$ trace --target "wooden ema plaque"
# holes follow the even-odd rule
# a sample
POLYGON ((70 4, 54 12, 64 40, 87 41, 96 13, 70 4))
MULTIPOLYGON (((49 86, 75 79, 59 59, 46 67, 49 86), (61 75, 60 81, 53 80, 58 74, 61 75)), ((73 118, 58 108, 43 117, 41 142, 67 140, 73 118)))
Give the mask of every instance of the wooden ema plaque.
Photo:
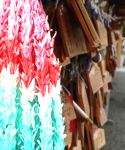
MULTIPOLYGON (((71 7, 76 15, 77 18, 79 22, 80 23, 83 30, 84 31, 87 38, 89 42, 91 48, 98 47, 100 46, 101 42, 99 37, 90 18, 86 9, 84 5, 83 1, 79 0, 68 0, 68 2, 71 7)), ((92 48, 91 50, 93 50, 92 48)))
POLYGON ((86 91, 85 85, 84 81, 83 81, 79 79, 78 80, 78 102, 82 109, 86 112, 89 117, 90 115, 90 108, 88 98, 86 91))
POLYGON ((58 7, 56 15, 57 23, 58 23, 59 31, 63 44, 64 48, 66 52, 66 54, 67 52, 70 58, 71 58, 78 55, 87 53, 88 52, 86 44, 86 40, 83 32, 80 26, 77 21, 76 21, 72 15, 72 13, 68 9, 66 5, 66 4, 61 3, 58 7))
POLYGON ((99 117, 100 121, 100 125, 102 126, 106 123, 108 119, 107 118, 106 112, 103 106, 103 101, 100 89, 97 93, 97 99, 99 100, 100 106, 100 113, 99 117))
POLYGON ((90 82, 92 89, 92 90, 94 94, 102 87, 104 86, 102 85, 104 85, 102 76, 101 71, 98 65, 96 64, 94 64, 91 69, 89 73, 90 82))
POLYGON ((106 48, 108 45, 108 36, 107 29, 105 27, 100 21, 96 20, 97 28, 98 33, 101 41, 101 48, 100 49, 106 48))
POLYGON ((95 150, 100 150, 106 143, 105 137, 105 133, 104 129, 100 128, 97 128, 94 133, 94 138, 93 136, 94 140, 94 144, 95 150))
POLYGON ((65 119, 65 135, 66 133, 65 144, 67 145, 71 145, 72 141, 72 133, 70 131, 70 122, 75 119, 76 119, 76 116, 75 111, 70 99, 70 96, 69 96, 64 93, 62 93, 61 96, 62 101, 64 105, 63 108, 63 115, 65 119))

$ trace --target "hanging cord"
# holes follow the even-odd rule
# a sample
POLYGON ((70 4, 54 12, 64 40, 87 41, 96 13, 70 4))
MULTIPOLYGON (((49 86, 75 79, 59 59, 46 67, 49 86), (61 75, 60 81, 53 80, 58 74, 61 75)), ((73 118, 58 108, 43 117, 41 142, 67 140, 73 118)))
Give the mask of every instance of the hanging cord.
MULTIPOLYGON (((92 120, 80 107, 73 99, 73 105, 75 109, 81 116, 87 120, 92 124, 94 124, 92 120)), ((64 88, 64 89, 70 97, 71 94, 70 91, 63 85, 62 84, 62 88, 64 88)))

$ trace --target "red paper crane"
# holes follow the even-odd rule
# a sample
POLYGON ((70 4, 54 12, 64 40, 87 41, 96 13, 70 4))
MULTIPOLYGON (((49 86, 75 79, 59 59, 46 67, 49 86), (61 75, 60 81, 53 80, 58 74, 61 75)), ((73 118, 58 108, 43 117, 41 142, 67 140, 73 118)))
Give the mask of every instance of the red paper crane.
POLYGON ((3 67, 7 67, 8 64, 11 64, 11 73, 13 74, 16 70, 19 65, 19 71, 21 79, 23 80, 26 87, 28 88, 33 78, 36 78, 36 83, 39 87, 43 95, 46 93, 46 89, 50 90, 52 85, 56 85, 57 80, 59 79, 60 69, 58 65, 58 61, 57 61, 53 52, 53 48, 54 38, 51 37, 50 32, 49 26, 47 20, 47 18, 44 12, 43 8, 41 9, 42 6, 40 6, 38 1, 34 0, 30 0, 30 3, 28 2, 29 0, 17 0, 13 1, 9 0, 5 0, 1 2, 4 4, 0 6, 4 6, 4 7, 0 9, 0 71, 1 71, 3 67))

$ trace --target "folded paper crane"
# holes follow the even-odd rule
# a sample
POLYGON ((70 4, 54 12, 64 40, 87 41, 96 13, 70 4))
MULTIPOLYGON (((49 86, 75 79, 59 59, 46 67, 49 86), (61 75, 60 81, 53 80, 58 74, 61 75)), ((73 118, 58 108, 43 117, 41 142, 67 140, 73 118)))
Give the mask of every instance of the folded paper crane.
POLYGON ((60 94, 60 84, 59 80, 60 72, 60 68, 57 60, 53 52, 53 47, 55 34, 52 38, 51 35, 51 31, 48 24, 46 15, 43 9, 38 0, 1 0, 0 3, 0 144, 1 150, 45 150, 56 150, 60 148, 60 150, 64 150, 64 128, 62 114, 62 106, 59 94, 60 94))

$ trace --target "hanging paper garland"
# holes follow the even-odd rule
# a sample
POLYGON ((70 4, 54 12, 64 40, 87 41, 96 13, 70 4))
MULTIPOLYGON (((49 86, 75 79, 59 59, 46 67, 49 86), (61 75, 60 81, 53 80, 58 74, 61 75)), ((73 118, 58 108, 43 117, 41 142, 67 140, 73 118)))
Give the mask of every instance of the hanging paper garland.
POLYGON ((52 122, 54 129, 53 139, 54 143, 54 150, 58 150, 60 146, 60 150, 64 150, 64 136, 62 131, 64 131, 64 128, 61 115, 62 113, 62 108, 63 106, 61 102, 60 92, 61 88, 59 80, 58 83, 56 87, 53 87, 52 96, 52 109, 53 107, 52 112, 52 122))
POLYGON ((0 145, 2 150, 9 149, 14 149, 14 148, 16 144, 15 142, 16 136, 17 131, 15 127, 16 109, 15 104, 16 92, 18 81, 18 77, 17 70, 14 75, 10 74, 10 68, 8 64, 8 67, 3 69, 0 76, 0 90, 1 94, 0 99, 0 107, 1 105, 0 114, 0 145))
POLYGON ((62 150, 64 149, 64 135, 63 137, 64 130, 62 114, 62 106, 59 94, 60 94, 60 84, 59 82, 60 68, 53 52, 53 48, 54 40, 55 35, 51 37, 48 23, 46 15, 43 8, 37 0, 1 0, 0 3, 0 73, 0 118, 0 145, 2 150, 30 150, 56 150, 59 148, 62 150))

